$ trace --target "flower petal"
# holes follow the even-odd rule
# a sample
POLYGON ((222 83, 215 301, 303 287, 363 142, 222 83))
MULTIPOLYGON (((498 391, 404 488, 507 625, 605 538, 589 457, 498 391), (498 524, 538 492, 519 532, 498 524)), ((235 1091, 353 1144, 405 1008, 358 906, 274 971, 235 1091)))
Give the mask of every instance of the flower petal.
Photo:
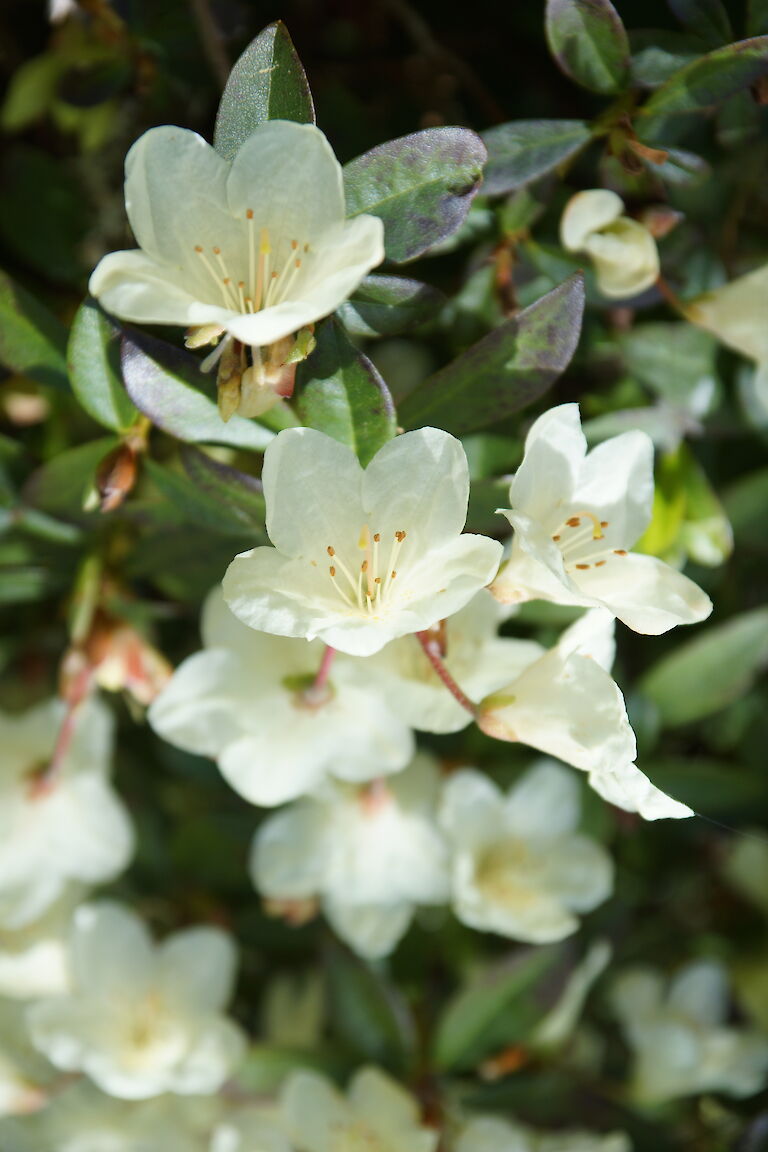
POLYGON ((233 652, 223 649, 211 649, 195 653, 179 666, 166 686, 150 706, 148 720, 153 729, 167 741, 184 750, 199 755, 216 757, 242 729, 242 713, 248 702, 247 686, 244 682, 244 662, 233 652))
POLYGON ((499 789, 487 776, 473 769, 463 769, 450 776, 443 789, 439 817, 440 824, 452 839, 465 846, 476 847, 503 834, 504 827, 501 807, 502 799, 499 789))
POLYGON ((209 927, 195 927, 174 933, 161 944, 158 951, 160 981, 166 995, 179 1006, 180 1014, 221 1011, 231 997, 236 976, 237 952, 231 937, 220 929, 209 927))
POLYGON ((643 634, 658 635, 680 624, 697 623, 707 618, 712 610, 712 601, 699 586, 672 567, 655 557, 636 553, 629 553, 600 568, 594 567, 580 574, 577 583, 585 594, 605 604, 622 622, 635 631, 643 634))
POLYGON ((560 226, 560 235, 563 246, 570 251, 583 251, 585 242, 591 234, 611 224, 619 218, 624 210, 623 200, 613 191, 602 189, 593 189, 578 193, 570 199, 562 216, 560 226))
POLYGON ((571 503, 573 490, 580 475, 587 449, 586 439, 581 428, 578 404, 572 403, 557 406, 542 414, 533 424, 526 438, 523 462, 514 477, 510 490, 510 502, 514 510, 521 512, 535 520, 546 521, 542 526, 548 530, 553 511, 571 503))
POLYGON ((161 323, 187 325, 213 324, 226 328, 237 314, 221 306, 202 302, 195 296, 184 271, 164 264, 138 250, 127 250, 109 254, 100 261, 90 277, 89 290, 107 311, 120 318, 138 323, 161 323))
POLYGON ((327 847, 327 827, 321 807, 312 801, 303 801, 293 805, 270 817, 261 825, 252 843, 249 865, 251 879, 259 891, 274 899, 306 899, 314 896, 322 889, 327 847))
POLYGON ((694 816, 693 810, 686 805, 673 799, 654 786, 648 778, 632 763, 609 767, 604 767, 589 773, 589 784, 597 793, 610 803, 624 810, 637 813, 647 820, 667 818, 682 818, 694 816))
POLYGON ((119 904, 109 901, 100 901, 80 906, 75 912, 71 940, 71 960, 74 986, 94 998, 131 995, 138 995, 146 988, 154 973, 155 958, 151 936, 140 918, 119 904))
POLYGON ((618 547, 630 547, 646 529, 651 517, 654 489, 653 462, 653 444, 646 432, 630 431, 611 438, 593 448, 584 459, 573 497, 575 504, 588 510, 599 510, 600 518, 609 522, 610 535, 618 547))
POLYGON ((505 827, 511 835, 524 839, 556 839, 571 831, 577 826, 580 816, 581 804, 579 784, 572 772, 551 761, 543 761, 533 766, 515 783, 505 802, 505 827))
POLYGON ((392 952, 408 929, 413 915, 413 905, 406 901, 377 904, 347 903, 340 899, 326 898, 323 903, 324 913, 335 932, 359 955, 369 960, 381 959, 392 952))
POLYGON ((660 269, 658 251, 655 239, 644 225, 627 217, 623 217, 616 221, 604 232, 591 235, 584 241, 584 249, 593 258, 599 288, 603 295, 613 299, 622 299, 634 296, 652 286, 658 278, 660 269))

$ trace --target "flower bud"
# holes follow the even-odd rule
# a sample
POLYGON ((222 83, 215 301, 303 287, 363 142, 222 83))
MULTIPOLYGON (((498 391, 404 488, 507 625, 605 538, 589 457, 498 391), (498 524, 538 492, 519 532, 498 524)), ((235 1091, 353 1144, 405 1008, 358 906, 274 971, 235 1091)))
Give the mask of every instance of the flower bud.
POLYGON ((593 260, 598 286, 602 294, 614 300, 633 296, 649 288, 659 276, 659 259, 654 237, 647 226, 622 214, 624 206, 619 196, 610 190, 594 189, 576 194, 569 202, 561 220, 560 232, 563 245, 569 252, 586 252, 593 260))

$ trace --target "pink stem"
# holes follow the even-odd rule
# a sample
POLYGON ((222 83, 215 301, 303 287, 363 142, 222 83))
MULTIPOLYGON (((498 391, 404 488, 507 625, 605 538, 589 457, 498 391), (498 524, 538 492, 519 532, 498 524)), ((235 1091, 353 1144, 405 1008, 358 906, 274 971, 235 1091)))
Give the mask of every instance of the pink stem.
POLYGON ((426 656, 439 678, 458 703, 476 719, 478 714, 478 708, 465 694, 453 678, 442 660, 439 642, 427 631, 422 631, 414 634, 422 647, 426 656))
POLYGON ((90 688, 92 668, 86 667, 77 674, 69 688, 66 701, 66 711, 57 735, 55 746, 49 763, 44 772, 33 780, 31 791, 33 798, 40 798, 49 794, 57 783, 74 734, 76 717, 79 708, 90 688))
POLYGON ((327 703, 328 696, 326 691, 333 662, 337 651, 327 644, 313 683, 304 691, 303 696, 305 704, 311 707, 315 707, 327 703))

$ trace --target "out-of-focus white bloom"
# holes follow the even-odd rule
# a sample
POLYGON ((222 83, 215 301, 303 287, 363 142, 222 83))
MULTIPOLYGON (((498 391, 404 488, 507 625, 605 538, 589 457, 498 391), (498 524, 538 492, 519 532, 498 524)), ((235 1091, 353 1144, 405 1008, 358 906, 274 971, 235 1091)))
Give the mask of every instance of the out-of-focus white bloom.
POLYGON ((455 1152, 630 1152, 631 1146, 627 1137, 622 1132, 602 1135, 580 1131, 549 1133, 538 1132, 500 1118, 489 1116, 478 1116, 466 1123, 455 1146, 455 1152))
POLYGON ((332 312, 349 296, 367 273, 384 259, 383 226, 379 218, 364 214, 347 221, 341 167, 323 133, 314 126, 272 119, 256 127, 231 161, 225 160, 196 133, 169 125, 150 129, 131 147, 126 160, 125 207, 140 250, 116 252, 104 257, 91 276, 90 291, 108 311, 129 321, 190 326, 189 345, 198 346, 226 335, 212 359, 222 354, 228 365, 218 381, 227 394, 219 399, 225 419, 237 408, 245 415, 258 415, 279 400, 281 369, 290 365, 296 345, 287 338, 332 312), (241 346, 253 348, 253 364, 247 368, 241 346))
POLYGON ((362 781, 403 768, 413 755, 413 736, 404 719, 399 717, 383 693, 367 681, 358 664, 337 658, 328 681, 318 693, 310 689, 324 652, 322 643, 272 636, 246 627, 229 610, 218 587, 208 596, 201 619, 204 650, 185 660, 149 711, 149 721, 161 736, 185 750, 214 757, 228 783, 252 803, 270 806, 293 799, 313 789, 329 774, 345 780, 362 781))
POLYGON ((60 899, 45 912, 41 918, 24 927, 14 931, 0 930, 0 996, 16 999, 29 999, 61 994, 69 986, 68 945, 69 929, 73 911, 84 895, 84 889, 79 885, 69 885, 60 899))
POLYGON ((696 1093, 718 1091, 737 1097, 746 1097, 761 1090, 768 1081, 768 1038, 753 1030, 727 1026, 728 1000, 727 976, 721 965, 714 961, 698 961, 687 965, 668 984, 659 972, 649 968, 639 968, 627 971, 616 981, 613 992, 613 1003, 634 1054, 633 1089, 638 1101, 653 1103, 696 1093))
POLYGON ((80 907, 74 915, 71 943, 71 993, 31 1005, 28 1017, 32 1041, 59 1069, 85 1072, 105 1093, 125 1099, 141 1099, 166 1093, 199 1094, 217 1091, 242 1058, 245 1040, 239 1028, 221 1013, 232 992, 237 957, 231 939, 219 929, 208 927, 189 929, 173 934, 160 946, 155 946, 143 922, 129 910, 107 901, 80 907))
POLYGON ((607 298, 620 299, 635 296, 655 283, 659 275, 659 260, 656 242, 649 228, 638 221, 623 215, 624 203, 616 193, 601 188, 578 193, 570 199, 561 218, 560 233, 562 245, 570 252, 585 252, 593 261, 599 289, 607 298))
MULTIPOLYGON (((544 651, 537 643, 522 640, 499 638, 497 632, 502 619, 502 609, 486 589, 482 589, 467 606, 445 621, 441 628, 440 639, 445 667, 471 699, 478 700, 506 685, 544 651)), ((384 694, 399 716, 418 730, 442 733, 455 732, 467 726, 472 718, 446 689, 415 637, 407 636, 393 642, 372 658, 367 666, 379 677, 384 694)))
POLYGON ((371 655, 395 638, 426 629, 461 609, 496 574, 502 545, 486 537, 462 533, 466 518, 469 484, 466 456, 460 442, 442 430, 426 427, 397 437, 384 446, 364 470, 350 449, 318 431, 303 428, 283 431, 266 448, 263 473, 268 533, 274 547, 259 547, 238 556, 230 565, 223 582, 225 599, 234 613, 252 628, 280 635, 320 639, 340 651, 359 656, 371 655))
POLYGON ((357 1072, 350 1084, 345 1098, 325 1076, 304 1070, 292 1073, 285 1083, 281 1098, 282 1117, 290 1139, 297 1152, 356 1152, 369 1149, 376 1152, 435 1152, 439 1138, 438 1132, 421 1125, 418 1104, 401 1086, 376 1068, 366 1067, 357 1072))
POLYGON ((712 612, 711 600, 695 583, 655 557, 627 551, 650 523, 653 495, 653 450, 651 440, 642 432, 628 432, 603 442, 588 453, 577 404, 565 404, 549 410, 536 420, 527 437, 524 459, 510 486, 510 510, 502 510, 514 529, 510 559, 504 564, 491 590, 504 604, 534 599, 587 607, 604 606, 634 631, 649 634, 661 634, 677 624, 700 622, 712 612))
POLYGON ((94 696, 76 707, 68 747, 50 783, 44 781, 66 710, 60 700, 49 700, 17 715, 0 714, 0 928, 14 930, 30 925, 58 900, 72 881, 95 883, 111 880, 125 868, 133 851, 133 830, 126 810, 107 780, 114 726, 108 708, 94 696))
POLYGON ((492 781, 475 770, 461 770, 445 786, 440 817, 452 847, 452 899, 457 918, 472 927, 536 944, 562 939, 579 928, 577 914, 590 911, 610 895, 613 883, 613 867, 609 856, 599 845, 575 831, 580 817, 579 783, 565 768, 549 762, 534 766, 504 796, 492 781))
POLYGON ((210 1145, 206 1147, 206 1152, 293 1152, 286 1135, 279 1125, 277 1119, 270 1115, 272 1110, 257 1107, 243 1108, 236 1111, 230 1107, 227 1114, 217 1125, 213 1133, 210 1145))
POLYGON ((435 765, 426 757, 420 755, 408 769, 390 780, 359 788, 329 784, 314 797, 304 799, 271 817, 261 826, 254 840, 251 868, 254 884, 265 896, 277 900, 305 900, 320 896, 326 916, 340 936, 360 954, 372 959, 390 953, 407 929, 416 905, 445 903, 448 895, 448 859, 446 845, 435 821, 439 781, 435 765))
POLYGON ((78 0, 48 0, 48 17, 50 22, 54 24, 60 23, 67 19, 70 15, 77 13, 79 10, 78 0))
POLYGON ((31 1046, 27 1032, 22 1007, 16 1004, 0 1001, 0 1116, 23 1116, 35 1112, 46 1103, 46 1085, 51 1081, 53 1069, 31 1046))
POLYGON ((756 370, 752 391, 762 412, 768 413, 768 305, 768 263, 718 289, 686 302, 683 313, 690 322, 712 333, 727 346, 754 362, 756 370))

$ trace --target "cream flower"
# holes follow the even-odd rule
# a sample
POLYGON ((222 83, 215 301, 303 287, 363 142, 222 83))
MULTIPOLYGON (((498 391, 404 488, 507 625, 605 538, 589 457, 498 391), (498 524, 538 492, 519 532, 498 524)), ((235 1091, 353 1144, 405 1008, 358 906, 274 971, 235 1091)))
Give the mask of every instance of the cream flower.
POLYGON ((236 619, 223 600, 220 589, 215 589, 206 600, 201 621, 205 649, 185 660, 149 711, 149 722, 161 736, 185 750, 214 757, 229 784, 252 803, 269 806, 289 801, 313 789, 329 774, 345 780, 360 781, 404 768, 413 754, 413 734, 376 687, 368 685, 356 662, 339 659, 332 665, 330 678, 319 692, 310 687, 323 657, 323 644, 256 633, 236 619))
MULTIPOLYGON (((444 665, 471 700, 478 700, 500 689, 543 653, 543 649, 535 642, 497 637, 497 632, 503 617, 502 606, 483 588, 465 607, 444 622, 440 636, 444 665)), ((418 730, 441 733, 455 732, 470 724, 471 717, 446 689, 415 637, 407 636, 393 642, 370 660, 367 666, 379 679, 386 697, 401 718, 418 730)))
POLYGON ((667 985, 660 973, 647 967, 626 971, 617 981, 613 993, 613 1003, 635 1056, 633 1080, 634 1093, 639 1102, 656 1103, 691 1094, 718 1091, 737 1097, 745 1097, 760 1091, 768 1082, 768 1039, 753 1030, 728 1026, 728 993, 726 972, 716 961, 697 961, 686 966, 667 985))
MULTIPOLYGON (((0 1116, 24 1116, 38 1110, 45 1104, 47 1095, 46 1089, 55 1075, 49 1064, 32 1047, 28 1037, 22 1008, 16 1004, 0 1001, 0 1116)), ((0 1146, 5 1149, 8 1145, 4 1142, 0 1146)))
POLYGON ((630 1152, 631 1146, 627 1137, 622 1133, 614 1133, 603 1135, 578 1131, 559 1132, 550 1134, 536 1131, 494 1116, 477 1116, 465 1125, 455 1146, 455 1152, 630 1152))
POLYGON ((431 1152, 435 1152, 439 1138, 438 1132, 421 1125, 418 1104, 401 1086, 376 1068, 366 1067, 357 1072, 350 1084, 345 1098, 325 1076, 305 1070, 293 1072, 285 1083, 281 1098, 281 1110, 286 1130, 297 1152, 431 1152))
POLYGON ((49 764, 64 717, 64 703, 51 699, 17 715, 0 715, 0 744, 4 752, 0 761, 0 929, 16 930, 33 924, 60 898, 71 882, 98 883, 114 879, 126 866, 133 852, 133 831, 127 812, 107 780, 113 733, 111 712, 97 697, 88 698, 75 711, 71 738, 54 779, 47 785, 41 778, 49 764))
POLYGON ((303 428, 283 431, 266 448, 263 475, 267 512, 267 530, 274 547, 259 547, 238 556, 230 565, 223 582, 225 599, 236 616, 252 628, 280 635, 320 639, 340 651, 359 656, 372 655, 394 638, 428 628, 459 610, 496 574, 502 545, 486 537, 462 533, 466 517, 469 487, 467 461, 461 444, 446 432, 426 427, 398 437, 386 444, 364 470, 350 449, 318 431, 303 428))
POLYGON ((599 288, 603 295, 612 299, 621 299, 635 296, 655 283, 659 275, 659 259, 655 239, 647 227, 638 221, 623 215, 624 204, 616 193, 600 188, 577 193, 569 200, 561 220, 560 229, 561 243, 570 252, 585 252, 592 258, 599 288))
POLYGON ((67 990, 69 982, 68 949, 69 928, 74 909, 82 899, 85 890, 79 885, 67 885, 63 894, 39 919, 24 927, 14 931, 0 930, 0 996, 16 999, 29 999, 59 994, 67 990))
POLYGON ((322 132, 313 126, 275 119, 259 125, 229 163, 194 132, 171 126, 153 128, 140 137, 127 155, 125 194, 128 217, 140 249, 106 255, 92 274, 89 289, 108 311, 131 322, 191 325, 190 344, 199 345, 227 333, 218 350, 228 362, 219 383, 225 391, 221 412, 226 418, 239 405, 243 415, 257 415, 277 401, 281 388, 280 371, 295 354, 293 341, 281 345, 288 337, 334 311, 384 257, 383 226, 378 218, 363 214, 347 222, 341 168, 322 132), (253 348, 253 365, 246 369, 242 345, 253 348))
POLYGON ((661 634, 678 624, 700 622, 710 614, 712 606, 708 596, 688 578, 655 557, 627 551, 649 524, 653 497, 653 450, 651 440, 642 432, 628 432, 609 439, 588 453, 576 403, 553 408, 536 420, 527 436, 524 459, 510 486, 510 509, 503 512, 515 530, 509 560, 504 564, 491 590, 504 604, 538 598, 561 604, 605 607, 635 632, 661 634))
POLYGON ((592 910, 612 893, 613 865, 608 855, 598 844, 575 832, 580 816, 579 783, 567 770, 549 761, 533 766, 504 797, 494 783, 476 770, 461 770, 445 786, 440 817, 452 847, 452 900, 457 917, 468 926, 532 943, 544 943, 564 938, 578 929, 577 914, 592 910))
POLYGON ((250 866, 255 886, 267 897, 277 900, 304 900, 320 897, 325 914, 336 931, 357 953, 372 959, 390 953, 407 929, 416 906, 445 903, 448 896, 448 859, 446 845, 435 821, 439 779, 435 765, 426 757, 420 755, 407 770, 387 782, 379 781, 364 789, 334 784, 269 818, 256 833, 250 866))
POLYGON ((531 644, 532 656, 513 681, 481 702, 477 721, 482 730, 494 738, 527 744, 589 773, 589 783, 605 800, 626 810, 637 812, 647 820, 693 816, 692 810, 658 790, 632 762, 636 754, 636 741, 627 717, 623 695, 609 673, 614 657, 614 620, 605 609, 588 610, 562 634, 556 645, 549 650, 531 644))
POLYGON ((768 412, 768 302, 768 263, 734 280, 720 288, 685 303, 683 309, 685 316, 691 323, 712 333, 727 346, 754 362, 757 369, 753 385, 756 397, 763 411, 768 412))
POLYGON ((244 1052, 244 1037, 239 1028, 221 1013, 232 992, 236 959, 234 945, 225 933, 209 926, 176 932, 160 946, 154 946, 146 927, 135 914, 110 901, 81 906, 74 915, 71 940, 71 991, 65 995, 38 1002, 29 1008, 28 1019, 33 1044, 59 1069, 85 1072, 103 1091, 122 1099, 143 1099, 169 1092, 186 1095, 216 1092, 238 1064, 244 1052))

